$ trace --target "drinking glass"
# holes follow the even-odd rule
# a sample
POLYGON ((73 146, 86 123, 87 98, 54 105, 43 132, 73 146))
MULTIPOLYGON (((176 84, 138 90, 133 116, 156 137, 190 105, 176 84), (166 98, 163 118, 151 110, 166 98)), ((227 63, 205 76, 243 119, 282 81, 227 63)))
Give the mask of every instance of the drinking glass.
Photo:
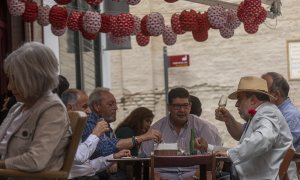
POLYGON ((220 107, 226 107, 227 103, 227 96, 223 95, 222 95, 219 100, 218 105, 220 107))
POLYGON ((178 151, 178 155, 188 155, 189 153, 189 146, 188 141, 184 138, 179 138, 177 142, 178 151))

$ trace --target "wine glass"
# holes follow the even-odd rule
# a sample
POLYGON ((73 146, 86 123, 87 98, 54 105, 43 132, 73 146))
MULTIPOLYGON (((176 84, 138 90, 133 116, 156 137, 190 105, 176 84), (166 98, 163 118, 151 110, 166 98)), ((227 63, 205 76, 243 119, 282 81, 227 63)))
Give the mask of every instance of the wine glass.
POLYGON ((227 96, 223 95, 222 95, 219 100, 218 105, 220 107, 224 107, 222 108, 226 107, 227 103, 227 96))

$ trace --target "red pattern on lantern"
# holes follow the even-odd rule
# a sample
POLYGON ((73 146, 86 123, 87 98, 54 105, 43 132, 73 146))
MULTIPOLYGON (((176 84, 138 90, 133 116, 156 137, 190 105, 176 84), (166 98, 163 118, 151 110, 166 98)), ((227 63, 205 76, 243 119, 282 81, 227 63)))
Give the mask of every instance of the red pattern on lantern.
POLYGON ((137 35, 140 31, 141 33, 141 19, 138 17, 134 15, 133 14, 134 20, 134 24, 133 33, 132 31, 131 35, 137 35))
POLYGON ((150 37, 148 36, 146 36, 141 32, 137 34, 136 37, 136 41, 139 46, 144 46, 148 45, 150 41, 150 37))
POLYGON ((207 31, 209 30, 211 26, 208 20, 208 14, 209 13, 205 12, 201 14, 200 11, 197 15, 197 27, 198 25, 197 29, 200 31, 205 32, 203 31, 207 31))
POLYGON ((191 9, 191 10, 187 11, 189 10, 183 10, 181 13, 179 19, 180 17, 180 22, 181 28, 185 31, 191 31, 196 29, 197 27, 197 12, 191 9))
POLYGON ((259 25, 258 24, 250 23, 244 23, 244 28, 247 33, 252 34, 256 33, 258 31, 259 25))
POLYGON ((38 6, 36 2, 32 1, 26 1, 25 4, 25 10, 23 14, 22 15, 23 20, 26 22, 33 22, 37 19, 38 13, 38 6))
POLYGON ((101 16, 101 26, 99 32, 106 33, 110 32, 111 30, 111 15, 110 15, 106 13, 102 13, 100 14, 101 16))
POLYGON ((122 13, 116 16, 111 17, 111 32, 113 36, 119 37, 124 36, 128 36, 132 33, 134 25, 134 20, 133 16, 129 13, 122 13))
POLYGON ((49 16, 49 20, 52 26, 56 27, 58 29, 62 29, 66 26, 68 17, 68 13, 66 8, 65 7, 61 7, 57 5, 55 5, 50 9, 49 16))
POLYGON ((38 14, 37 21, 39 25, 44 26, 45 26, 49 25, 50 21, 49 23, 49 18, 50 6, 47 5, 45 6, 40 5, 38 8, 38 14))
POLYGON ((9 11, 12 16, 21 16, 25 11, 25 3, 18 0, 9 0, 7 1, 8 9, 9 11))
POLYGON ((208 31, 202 31, 202 32, 198 30, 194 30, 193 32, 192 30, 192 34, 194 39, 195 40, 199 42, 203 42, 207 40, 208 38, 208 31))
POLYGON ((165 27, 164 22, 164 18, 160 13, 154 12, 148 15, 147 28, 147 29, 151 36, 158 36, 162 34, 164 30, 165 27))
POLYGON ((167 26, 166 25, 164 31, 162 35, 163 39, 163 41, 166 45, 170 46, 175 44, 177 40, 177 34, 176 34, 172 31, 171 27, 167 26))
POLYGON ((208 8, 208 19, 211 25, 211 27, 213 27, 219 29, 223 27, 224 27, 225 23, 226 23, 227 19, 225 8, 219 5, 215 5, 217 6, 212 6, 208 8))
POLYGON ((57 36, 61 36, 65 33, 66 29, 66 27, 65 27, 61 29, 58 28, 51 25, 51 30, 53 34, 57 36))
POLYGON ((72 10, 72 11, 69 16, 67 22, 67 27, 71 30, 75 31, 79 31, 79 20, 82 13, 77 11, 78 10, 72 10))
POLYGON ((234 34, 234 29, 228 28, 229 27, 224 27, 220 29, 219 30, 222 37, 227 39, 231 38, 234 34))
POLYGON ((86 32, 93 34, 98 33, 100 29, 101 25, 101 15, 97 12, 90 11, 86 11, 84 16, 83 17, 82 22, 83 20, 83 27, 86 32))
POLYGON ((180 14, 178 13, 174 13, 171 18, 171 26, 174 33, 179 34, 183 34, 187 31, 185 31, 181 28, 180 19, 180 14))
POLYGON ((142 18, 141 23, 141 32, 146 36, 150 36, 150 34, 147 28, 148 15, 146 15, 142 18))

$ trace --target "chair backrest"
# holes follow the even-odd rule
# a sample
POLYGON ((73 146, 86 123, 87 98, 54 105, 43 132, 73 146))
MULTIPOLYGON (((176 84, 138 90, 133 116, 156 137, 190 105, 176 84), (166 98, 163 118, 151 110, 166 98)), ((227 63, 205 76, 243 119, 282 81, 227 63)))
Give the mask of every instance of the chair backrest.
POLYGON ((208 154, 206 155, 202 155, 182 156, 165 156, 151 155, 151 177, 153 180, 154 176, 154 168, 171 167, 186 167, 198 165, 205 165, 207 166, 207 170, 211 170, 213 179, 215 179, 216 171, 216 159, 214 154, 208 154))
POLYGON ((290 148, 289 148, 284 156, 284 158, 280 166, 279 171, 279 179, 282 180, 289 180, 289 178, 287 172, 291 161, 293 160, 295 152, 294 149, 290 148))
POLYGON ((0 176, 7 177, 26 177, 30 179, 31 178, 40 178, 63 179, 67 179, 68 176, 71 168, 78 145, 80 142, 81 136, 84 129, 87 118, 86 114, 84 112, 74 111, 76 112, 71 112, 67 113, 69 114, 70 123, 72 130, 72 134, 70 143, 66 152, 66 157, 64 161, 62 169, 58 171, 51 171, 31 172, 27 172, 11 169, 0 169, 0 176))
POLYGON ((70 144, 69 144, 66 156, 62 169, 63 171, 70 172, 74 158, 75 154, 76 154, 77 148, 80 142, 82 133, 84 129, 86 121, 87 118, 85 113, 84 112, 76 111, 70 111, 68 114, 69 116, 72 133, 70 144))

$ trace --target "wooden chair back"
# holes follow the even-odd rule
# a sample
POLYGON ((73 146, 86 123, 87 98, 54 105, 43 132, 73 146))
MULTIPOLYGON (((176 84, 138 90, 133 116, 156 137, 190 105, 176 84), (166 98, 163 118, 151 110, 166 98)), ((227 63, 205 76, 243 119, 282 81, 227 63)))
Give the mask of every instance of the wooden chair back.
POLYGON ((154 180, 154 170, 155 168, 172 167, 187 167, 192 166, 199 165, 199 169, 201 173, 200 165, 206 165, 206 171, 208 170, 212 172, 212 176, 213 180, 215 180, 216 174, 216 159, 214 154, 209 154, 205 155, 201 155, 183 156, 167 156, 151 155, 151 179, 154 180))
POLYGON ((84 129, 87 118, 86 114, 84 112, 74 111, 75 112, 70 112, 68 113, 72 130, 72 134, 70 144, 69 144, 66 152, 66 156, 64 161, 62 169, 58 171, 49 171, 33 172, 35 173, 21 171, 17 170, 7 169, 0 169, 0 176, 5 177, 22 177, 33 178, 54 179, 67 179, 68 176, 71 168, 78 145, 80 142, 82 133, 84 129))
POLYGON ((287 172, 291 161, 293 160, 295 152, 292 148, 289 148, 286 153, 282 162, 279 169, 279 179, 282 180, 289 180, 289 178, 287 172))

